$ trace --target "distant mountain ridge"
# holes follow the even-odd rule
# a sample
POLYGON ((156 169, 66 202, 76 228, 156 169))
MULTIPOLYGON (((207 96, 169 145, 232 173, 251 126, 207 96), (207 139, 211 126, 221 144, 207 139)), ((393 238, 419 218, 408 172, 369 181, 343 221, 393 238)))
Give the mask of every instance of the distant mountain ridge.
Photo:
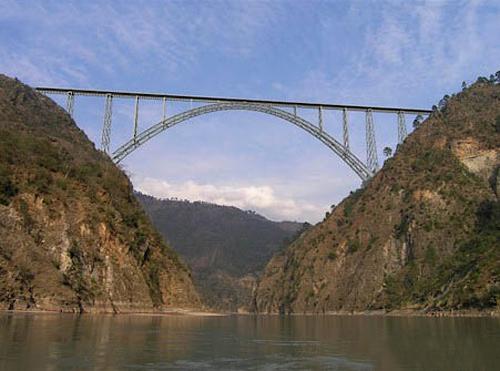
POLYGON ((157 229, 192 268, 193 276, 203 298, 213 307, 229 310, 235 310, 248 307, 251 297, 252 286, 256 276, 275 253, 293 239, 295 234, 304 227, 304 223, 290 222, 274 222, 252 211, 246 211, 230 206, 223 206, 200 201, 192 202, 186 200, 160 199, 136 192, 136 196, 141 203, 157 229))

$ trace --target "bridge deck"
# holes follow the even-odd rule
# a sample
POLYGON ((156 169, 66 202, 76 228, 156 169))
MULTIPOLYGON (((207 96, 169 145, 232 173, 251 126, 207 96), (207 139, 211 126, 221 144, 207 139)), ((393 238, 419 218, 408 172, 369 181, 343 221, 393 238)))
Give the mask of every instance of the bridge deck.
POLYGON ((366 112, 368 109, 374 112, 391 113, 395 113, 402 112, 412 114, 428 114, 432 112, 431 110, 402 107, 391 107, 371 106, 357 105, 335 104, 306 102, 267 100, 239 98, 220 97, 181 95, 154 93, 133 92, 100 90, 66 88, 44 87, 37 87, 36 90, 45 94, 67 94, 69 91, 75 95, 92 96, 105 96, 109 94, 114 97, 123 98, 133 98, 137 97, 148 100, 161 100, 166 99, 172 101, 215 103, 231 102, 255 104, 263 104, 284 107, 291 107, 315 109, 320 107, 325 110, 341 110, 345 108, 349 111, 357 111, 366 112))

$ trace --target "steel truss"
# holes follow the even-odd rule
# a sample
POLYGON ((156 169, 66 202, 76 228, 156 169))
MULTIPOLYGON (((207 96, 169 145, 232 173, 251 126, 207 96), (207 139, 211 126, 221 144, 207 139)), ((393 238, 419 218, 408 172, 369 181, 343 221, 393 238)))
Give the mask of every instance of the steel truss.
POLYGON ((244 110, 264 113, 280 118, 301 128, 321 141, 349 165, 363 181, 367 180, 377 172, 379 167, 376 144, 373 117, 373 112, 382 113, 397 114, 398 136, 398 144, 402 143, 407 135, 405 120, 405 114, 429 114, 431 110, 397 107, 386 107, 317 103, 262 100, 237 98, 214 97, 114 91, 91 90, 67 88, 40 87, 35 89, 45 94, 66 94, 66 111, 73 116, 76 95, 105 97, 104 112, 101 140, 101 150, 110 155, 115 162, 119 163, 129 154, 149 140, 163 131, 173 126, 197 116, 219 111, 238 110, 244 110), (113 98, 134 99, 133 129, 132 138, 126 143, 110 154, 112 114, 113 98), (366 160, 366 165, 350 150, 349 135, 349 111, 358 112, 365 112, 366 160), (162 102, 162 121, 139 133, 139 106, 140 100, 156 100, 162 102), (342 143, 330 136, 324 129, 324 110, 342 110, 342 143), (167 117, 167 102, 189 102, 191 109, 171 117, 167 117), (318 122, 316 126, 298 115, 298 110, 310 109, 317 110, 318 116, 318 122), (193 109, 193 103, 202 105, 193 109))
POLYGON ((397 115, 398 119, 398 144, 402 144, 405 139, 407 135, 407 130, 405 120, 405 116, 404 112, 400 111, 397 115))
POLYGON ((334 152, 364 181, 368 180, 374 173, 354 154, 327 133, 311 123, 294 114, 272 106, 248 103, 218 103, 201 106, 181 113, 161 121, 140 133, 136 136, 115 150, 111 156, 114 162, 118 163, 136 149, 151 139, 165 130, 192 118, 209 113, 221 111, 240 110, 252 111, 265 113, 282 119, 293 124, 309 133, 322 142, 334 152))
POLYGON ((376 146, 375 131, 373 120, 373 115, 371 110, 367 110, 366 115, 366 139, 367 161, 367 166, 369 170, 373 173, 377 171, 379 166, 378 163, 378 159, 376 146))
POLYGON ((104 111, 103 127, 102 131, 101 142, 101 150, 106 153, 109 153, 110 141, 111 132, 112 114, 112 106, 113 96, 110 94, 106 95, 104 111))
POLYGON ((66 109, 67 113, 71 116, 69 117, 73 117, 74 109, 74 105, 75 95, 72 91, 68 91, 70 92, 67 92, 66 109))

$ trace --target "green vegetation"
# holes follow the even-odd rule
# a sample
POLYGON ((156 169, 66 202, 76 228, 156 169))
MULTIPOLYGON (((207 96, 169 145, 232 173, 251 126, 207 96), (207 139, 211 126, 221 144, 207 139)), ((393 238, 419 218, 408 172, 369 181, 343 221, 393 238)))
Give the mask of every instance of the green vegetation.
POLYGON ((394 234, 396 238, 400 239, 406 235, 408 231, 410 223, 409 216, 407 215, 403 215, 400 220, 399 224, 395 226, 394 230, 394 234))
MULTIPOLYGON (((252 287, 243 280, 245 276, 256 277, 275 253, 282 251, 311 225, 307 223, 285 222, 273 222, 253 212, 240 210, 234 207, 221 206, 204 202, 193 202, 169 199, 162 200, 136 192, 137 198, 146 210, 157 229, 172 245, 175 250, 193 267, 193 278, 205 302, 216 309, 229 310, 236 310, 240 307, 250 307, 252 287)), ((142 254, 144 240, 136 239, 131 249, 142 254)), ((124 220, 130 227, 136 224, 136 215, 130 214, 124 220)))
POLYGON ((356 252, 361 249, 361 245, 360 241, 356 239, 357 240, 349 240, 347 244, 347 252, 350 254, 352 254, 356 252))
POLYGON ((353 211, 353 209, 356 204, 358 199, 362 196, 363 192, 363 188, 361 188, 353 192, 351 192, 349 197, 343 201, 342 206, 343 204, 343 209, 344 217, 348 220, 351 215, 353 211))
POLYGON ((0 208, 6 208, 0 217, 0 306, 11 307, 24 302, 31 293, 43 303, 50 302, 56 307, 80 310, 93 306, 96 300, 110 305, 111 295, 106 290, 114 290, 113 300, 124 303, 140 299, 146 305, 152 301, 159 306, 164 305, 164 295, 171 285, 182 288, 168 303, 196 304, 198 299, 190 281, 188 270, 176 253, 165 244, 134 197, 131 183, 123 172, 112 163, 108 156, 96 150, 94 146, 76 126, 67 114, 53 103, 19 82, 0 75, 0 183, 0 208), (26 281, 22 267, 33 273, 35 284, 26 281), (107 281, 107 271, 114 273, 111 281, 107 281))
POLYGON ((395 155, 385 161, 383 168, 358 191, 352 194, 333 210, 327 219, 305 233, 301 240, 294 243, 266 271, 262 286, 273 293, 272 299, 257 292, 257 308, 266 310, 294 290, 293 301, 286 301, 287 307, 293 312, 332 310, 401 309, 443 310, 470 309, 499 310, 500 251, 499 178, 499 165, 494 156, 499 156, 500 129, 500 72, 487 78, 480 78, 468 87, 465 83, 461 92, 444 96, 428 119, 417 117, 414 124, 416 130, 399 145, 395 155), (336 277, 313 298, 309 298, 309 287, 321 277, 336 277), (318 236, 334 236, 335 241, 346 241, 346 252, 332 251, 331 238, 322 243, 318 236), (342 253, 342 264, 327 264, 342 253))
POLYGON ((423 121, 423 117, 420 113, 419 115, 417 115, 412 124, 414 129, 416 129, 420 127, 423 121))
POLYGON ((12 199, 19 191, 16 185, 12 181, 6 169, 0 167, 0 204, 4 205, 8 205, 12 199))
POLYGON ((390 147, 386 147, 383 149, 383 153, 385 157, 389 157, 391 156, 393 152, 391 148, 390 147))
POLYGON ((500 259, 500 201, 488 201, 481 204, 477 212, 477 220, 475 232, 472 238, 460 244, 455 253, 439 262, 435 247, 427 247, 424 258, 420 265, 429 268, 429 274, 424 275, 420 274, 415 263, 411 263, 399 274, 385 277, 386 308, 393 309, 405 304, 418 303, 430 309, 437 308, 459 309, 470 308, 492 308, 498 305, 500 297, 500 267, 498 263, 500 259))

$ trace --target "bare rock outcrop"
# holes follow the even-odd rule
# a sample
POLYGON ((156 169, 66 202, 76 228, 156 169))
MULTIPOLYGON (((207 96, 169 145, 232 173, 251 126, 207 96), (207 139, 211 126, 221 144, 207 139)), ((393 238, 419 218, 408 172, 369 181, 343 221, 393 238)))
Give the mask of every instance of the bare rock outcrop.
POLYGON ((387 160, 382 168, 365 187, 351 194, 323 221, 302 234, 291 246, 271 260, 259 282, 255 297, 255 311, 262 313, 287 313, 408 309, 433 310, 448 310, 474 308, 498 310, 498 300, 500 296, 500 215, 498 171, 500 159, 500 85, 496 82, 489 83, 481 82, 452 97, 445 106, 435 112, 398 148, 394 157, 387 160))
POLYGON ((199 308, 200 302, 188 269, 155 231, 133 195, 131 185, 125 174, 104 154, 98 151, 64 111, 48 98, 15 80, 0 74, 0 309, 69 311, 80 312, 115 312, 160 311, 174 307, 199 308))

